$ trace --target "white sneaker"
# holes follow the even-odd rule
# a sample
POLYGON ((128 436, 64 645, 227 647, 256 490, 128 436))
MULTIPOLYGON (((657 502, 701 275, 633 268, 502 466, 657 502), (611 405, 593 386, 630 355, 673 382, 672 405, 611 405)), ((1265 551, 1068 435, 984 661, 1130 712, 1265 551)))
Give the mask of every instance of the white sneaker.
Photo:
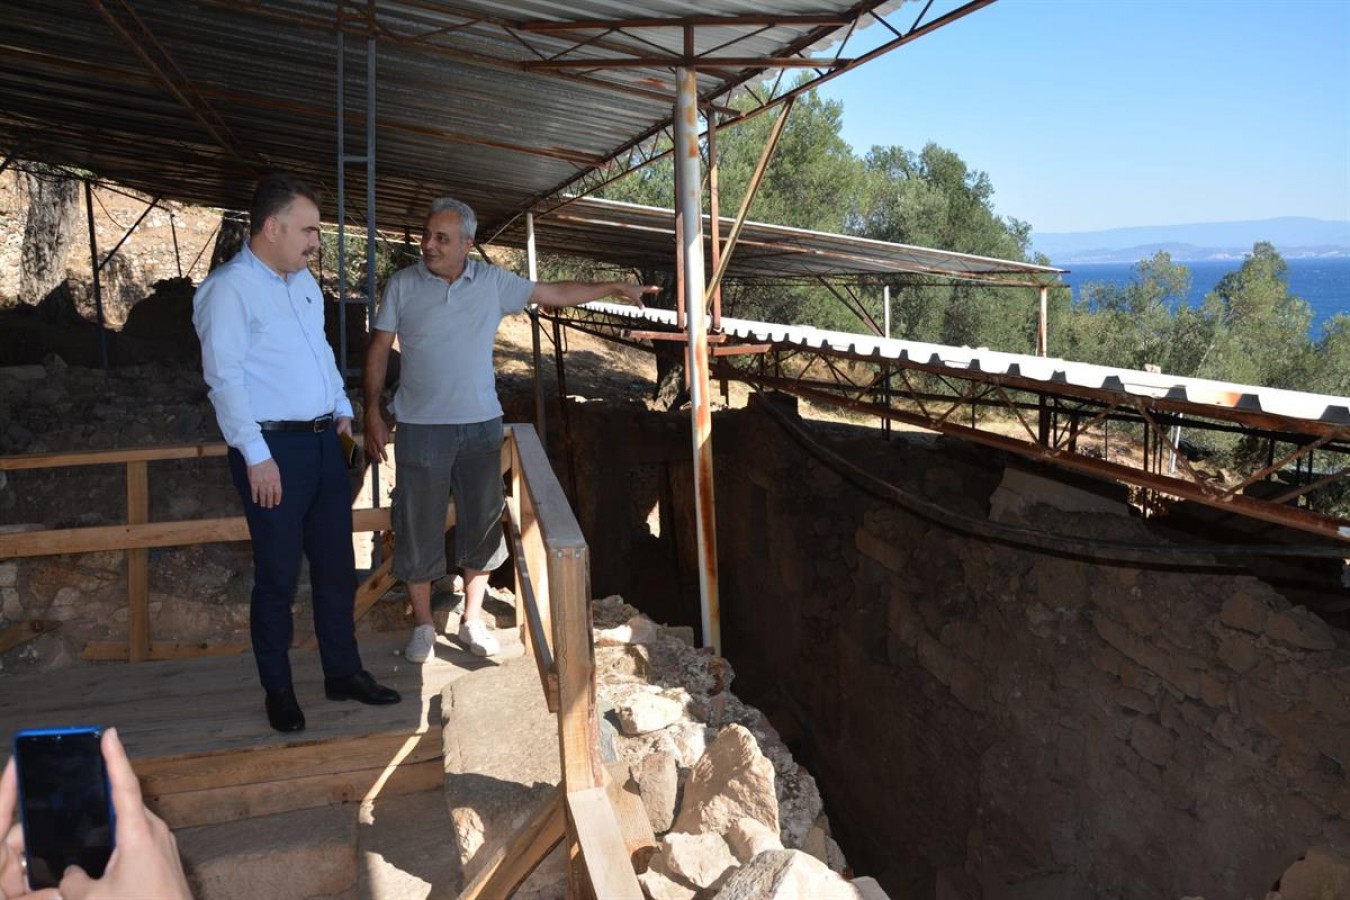
POLYGON ((459 640, 475 655, 487 657, 497 654, 500 649, 498 641, 488 630, 483 622, 475 620, 465 620, 461 624, 458 634, 459 640))
POLYGON ((404 652, 405 659, 409 662, 422 665, 434 656, 434 648, 436 640, 436 630, 434 625, 429 624, 415 626, 412 636, 404 652))

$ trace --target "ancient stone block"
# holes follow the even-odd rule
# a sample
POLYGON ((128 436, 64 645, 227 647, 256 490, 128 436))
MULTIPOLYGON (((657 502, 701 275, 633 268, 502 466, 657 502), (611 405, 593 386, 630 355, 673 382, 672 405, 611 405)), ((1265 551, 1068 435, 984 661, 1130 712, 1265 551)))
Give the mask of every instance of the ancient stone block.
POLYGON ((854 543, 859 553, 873 560, 891 572, 903 574, 910 568, 903 548, 863 527, 856 530, 854 543))
POLYGON ((1215 708, 1226 707, 1228 700, 1228 688, 1226 684, 1213 674, 1207 672, 1201 673, 1200 682, 1201 699, 1208 705, 1215 708))
POLYGON ((642 693, 634 695, 625 703, 619 704, 616 709, 623 733, 629 735, 644 734, 659 730, 680 720, 684 715, 684 704, 674 699, 663 695, 642 693))
POLYGON ((966 707, 976 712, 984 711, 984 677, 976 668, 960 659, 953 659, 951 673, 950 688, 954 697, 966 707))
POLYGON ((1260 635, 1263 631, 1270 611, 1269 606, 1265 601, 1245 594, 1235 594, 1225 601, 1220 616, 1220 621, 1229 627, 1260 635))
POLYGON ((1320 900, 1350 896, 1350 856, 1343 851, 1326 846, 1318 846, 1310 849, 1302 859, 1290 866, 1280 878, 1278 889, 1281 900, 1320 900))
POLYGON ((1126 656, 1132 656, 1135 643, 1134 637, 1127 628, 1098 610, 1093 615, 1093 625, 1098 634, 1111 646, 1126 656))
POLYGON ((735 821, 725 835, 729 846, 738 860, 745 863, 755 856, 768 850, 779 850, 784 849, 777 829, 772 829, 756 819, 749 817, 744 817, 735 821))
POLYGON ((655 751, 644 756, 638 776, 639 793, 653 831, 659 834, 669 830, 674 820, 678 789, 678 774, 675 759, 669 752, 655 751))
POLYGON ((1112 647, 1106 646, 1097 646, 1092 648, 1091 655, 1092 665, 1104 672, 1114 675, 1119 675, 1120 667, 1124 657, 1112 647))
POLYGON ((1156 765, 1164 765, 1173 754, 1175 738, 1172 733, 1145 716, 1138 716, 1133 720, 1129 745, 1145 759, 1156 765))
POLYGON ((718 900, 800 900, 805 897, 814 900, 858 900, 859 892, 821 862, 799 850, 776 850, 761 853, 734 872, 717 895, 718 900))
POLYGON ((17 582, 18 572, 18 563, 14 561, 0 563, 0 587, 7 588, 11 588, 15 586, 17 582))
POLYGON ((936 640, 926 633, 922 633, 917 643, 917 650, 920 663, 927 670, 940 682, 945 685, 950 684, 953 661, 951 653, 936 640))
POLYGON ((650 867, 648 870, 638 875, 638 880, 646 900, 693 900, 697 892, 692 888, 679 884, 666 875, 650 867))
POLYGON ((1254 667, 1258 661, 1258 653, 1251 640, 1235 631, 1227 631, 1221 636, 1217 652, 1218 658, 1231 669, 1239 673, 1245 673, 1254 667))
POLYGON ((760 750, 754 736, 741 725, 732 724, 723 729, 704 755, 694 766, 684 790, 683 800, 673 830, 691 833, 709 831, 721 834, 742 817, 751 817, 774 829, 778 829, 779 809, 774 787, 774 767, 760 750))
POLYGON ((1149 715, 1155 712, 1156 704, 1152 696, 1136 689, 1122 685, 1114 692, 1113 701, 1115 706, 1122 707, 1145 715, 1149 715))
POLYGON ((1350 683, 1335 679, 1325 673, 1317 673, 1309 678, 1307 686, 1308 697, 1314 709, 1333 723, 1344 723, 1350 720, 1350 683))
MULTIPOLYGON (((682 881, 698 889, 713 889, 720 885, 729 871, 738 864, 724 839, 717 833, 690 834, 673 832, 664 837, 661 843, 660 866, 682 881)), ((657 863, 654 858, 652 867, 657 868, 657 863)))
POLYGON ((1318 651, 1335 649, 1336 641, 1329 627, 1318 617, 1303 607, 1295 607, 1287 612, 1272 614, 1266 622, 1265 632, 1270 638, 1303 649, 1318 651))

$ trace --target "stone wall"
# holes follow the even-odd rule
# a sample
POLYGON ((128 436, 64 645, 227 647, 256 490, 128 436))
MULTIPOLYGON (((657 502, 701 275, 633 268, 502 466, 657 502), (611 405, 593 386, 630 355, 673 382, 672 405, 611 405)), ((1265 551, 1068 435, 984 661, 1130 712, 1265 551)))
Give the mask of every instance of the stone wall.
MULTIPOLYGON (((768 415, 753 409, 718 415, 714 430, 724 645, 747 698, 767 711, 816 774, 845 851, 896 896, 1014 897, 1261 897, 1310 846, 1350 844, 1350 704, 1350 641, 1260 580, 1213 564, 1203 571, 1178 567, 1175 558, 1107 564, 1002 544, 935 525, 863 490, 792 440, 768 415)), ((941 439, 882 442, 875 428, 841 429, 831 445, 905 491, 979 522, 991 518, 1078 537, 1163 544, 1120 500, 1005 470, 1005 458, 941 439)), ((681 417, 657 417, 624 428, 617 413, 585 406, 575 412, 577 432, 595 435, 590 458, 604 462, 590 477, 618 485, 679 478, 688 441, 645 440, 688 425, 681 417)), ((595 548, 596 576, 622 580, 601 557, 642 541, 641 512, 619 491, 582 493, 581 515, 595 548)), ((668 509, 658 517, 678 527, 688 514, 668 509)), ((691 536, 667 531, 662 540, 679 544, 691 536)))

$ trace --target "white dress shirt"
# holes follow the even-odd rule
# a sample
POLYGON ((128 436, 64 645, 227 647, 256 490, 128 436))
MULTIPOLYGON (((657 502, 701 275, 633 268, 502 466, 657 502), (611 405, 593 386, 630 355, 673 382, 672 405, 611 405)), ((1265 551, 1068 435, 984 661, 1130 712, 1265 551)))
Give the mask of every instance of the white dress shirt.
POLYGON ((262 421, 314 419, 329 414, 350 417, 353 411, 324 332, 324 298, 308 268, 282 277, 257 258, 246 243, 240 252, 205 278, 194 295, 193 321, 201 342, 204 375, 224 440, 242 453, 247 465, 255 465, 272 457, 258 424, 262 421))

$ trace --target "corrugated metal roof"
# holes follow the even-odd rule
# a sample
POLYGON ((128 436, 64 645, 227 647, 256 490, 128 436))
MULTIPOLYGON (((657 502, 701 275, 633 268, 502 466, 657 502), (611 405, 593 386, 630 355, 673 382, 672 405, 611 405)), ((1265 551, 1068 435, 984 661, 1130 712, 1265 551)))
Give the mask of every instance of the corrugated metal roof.
MULTIPOLYGON (((1123 394, 1180 401, 1222 409, 1242 410, 1337 425, 1350 424, 1350 398, 1110 367, 1055 358, 885 338, 867 335, 722 317, 723 332, 750 342, 779 342, 861 356, 1006 375, 1054 384, 1065 384, 1123 394)), ((593 302, 581 308, 611 316, 651 322, 675 328, 675 311, 593 302)))
MULTIPOLYGON (((798 278, 820 276, 882 276, 902 274, 1010 285, 1053 284, 1064 270, 1020 262, 747 221, 742 231, 726 276, 732 279, 798 278)), ((674 211, 595 198, 581 198, 535 218, 536 245, 545 251, 605 260, 624 266, 661 269, 673 267, 675 246, 674 211)), ((494 241, 523 248, 526 238, 523 220, 517 220, 494 241)), ((711 275, 710 218, 704 215, 705 263, 711 275)), ((733 220, 722 216, 720 236, 729 235, 733 220)))
MULTIPOLYGON (((688 22, 694 56, 756 61, 812 52, 899 3, 831 0, 713 0, 699 4, 695 20, 685 0, 570 0, 566 2, 466 0, 135 0, 8 0, 0 5, 0 153, 79 167, 154 195, 232 208, 244 207, 258 171, 292 170, 331 190, 335 187, 338 17, 344 9, 347 153, 364 153, 365 34, 377 34, 378 218, 386 227, 416 226, 429 199, 452 193, 475 207, 488 234, 541 196, 548 196, 670 124, 674 91, 674 68, 684 51, 688 22), (560 23, 593 21, 594 27, 549 31, 560 23), (673 20, 671 25, 640 27, 639 19, 673 20), (754 16, 727 25, 703 20, 754 16), (594 66, 562 68, 577 60, 593 60, 594 66), (833 24, 794 17, 833 16, 833 24)), ((704 99, 722 100, 765 68, 737 64, 699 72, 699 90, 704 99)), ((349 167, 348 196, 364 203, 364 167, 349 167)))

